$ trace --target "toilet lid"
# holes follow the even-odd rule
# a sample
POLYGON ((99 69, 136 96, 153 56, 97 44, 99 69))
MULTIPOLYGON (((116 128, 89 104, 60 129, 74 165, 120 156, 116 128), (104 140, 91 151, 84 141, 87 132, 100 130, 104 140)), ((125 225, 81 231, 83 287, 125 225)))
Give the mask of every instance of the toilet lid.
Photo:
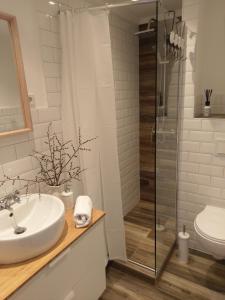
POLYGON ((217 240, 219 242, 225 242, 225 209, 211 206, 206 206, 206 207, 201 213, 197 215, 195 222, 198 228, 203 234, 211 239, 217 240))

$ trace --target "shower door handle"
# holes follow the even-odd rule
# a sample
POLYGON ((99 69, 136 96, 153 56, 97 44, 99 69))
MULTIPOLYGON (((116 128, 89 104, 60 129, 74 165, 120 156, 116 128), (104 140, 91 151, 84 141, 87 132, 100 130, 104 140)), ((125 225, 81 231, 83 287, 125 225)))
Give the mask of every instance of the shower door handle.
POLYGON ((151 141, 152 143, 155 142, 155 137, 156 133, 155 124, 152 128, 151 133, 151 141))

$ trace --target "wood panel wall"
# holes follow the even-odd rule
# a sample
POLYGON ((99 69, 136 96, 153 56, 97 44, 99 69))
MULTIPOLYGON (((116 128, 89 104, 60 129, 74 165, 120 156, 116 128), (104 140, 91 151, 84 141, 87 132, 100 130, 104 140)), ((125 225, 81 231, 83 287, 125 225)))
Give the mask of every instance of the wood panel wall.
MULTIPOLYGON (((155 127, 156 94, 157 65, 156 32, 152 32, 150 33, 139 35, 139 65, 140 63, 139 72, 139 87, 140 95, 139 93, 140 105, 140 195, 142 200, 154 202, 155 200, 155 182, 156 178, 155 165, 155 137, 154 133, 155 127)), ((142 30, 146 29, 147 24, 142 24, 139 29, 142 30)))

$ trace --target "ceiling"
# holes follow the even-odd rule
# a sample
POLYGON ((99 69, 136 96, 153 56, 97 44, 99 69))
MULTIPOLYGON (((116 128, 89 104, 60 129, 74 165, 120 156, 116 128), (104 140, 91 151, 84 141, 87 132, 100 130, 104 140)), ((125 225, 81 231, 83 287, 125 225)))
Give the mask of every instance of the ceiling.
MULTIPOLYGON (((156 14, 156 5, 153 1, 153 3, 147 3, 139 5, 135 5, 119 7, 111 9, 113 12, 135 23, 139 24, 148 21, 152 16, 153 18, 156 14)), ((167 10, 177 10, 181 9, 182 1, 183 0, 162 0, 163 7, 167 10)), ((95 6, 107 4, 129 3, 133 1, 130 0, 90 0, 88 1, 91 6, 95 6)))
POLYGON ((151 17, 155 17, 156 13, 156 4, 154 3, 149 3, 151 4, 136 5, 120 7, 112 9, 112 11, 116 14, 120 15, 120 16, 129 20, 136 24, 146 23, 145 22, 147 21, 148 22, 151 17))

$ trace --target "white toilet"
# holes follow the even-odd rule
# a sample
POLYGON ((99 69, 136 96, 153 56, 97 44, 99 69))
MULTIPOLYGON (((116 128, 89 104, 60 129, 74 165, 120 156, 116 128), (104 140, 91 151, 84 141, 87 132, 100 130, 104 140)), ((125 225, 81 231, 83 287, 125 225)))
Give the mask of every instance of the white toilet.
POLYGON ((213 255, 215 259, 220 260, 225 259, 225 209, 217 207, 210 206, 206 206, 204 210, 196 216, 194 223, 195 230, 197 234, 197 237, 201 245, 206 253, 213 255))

